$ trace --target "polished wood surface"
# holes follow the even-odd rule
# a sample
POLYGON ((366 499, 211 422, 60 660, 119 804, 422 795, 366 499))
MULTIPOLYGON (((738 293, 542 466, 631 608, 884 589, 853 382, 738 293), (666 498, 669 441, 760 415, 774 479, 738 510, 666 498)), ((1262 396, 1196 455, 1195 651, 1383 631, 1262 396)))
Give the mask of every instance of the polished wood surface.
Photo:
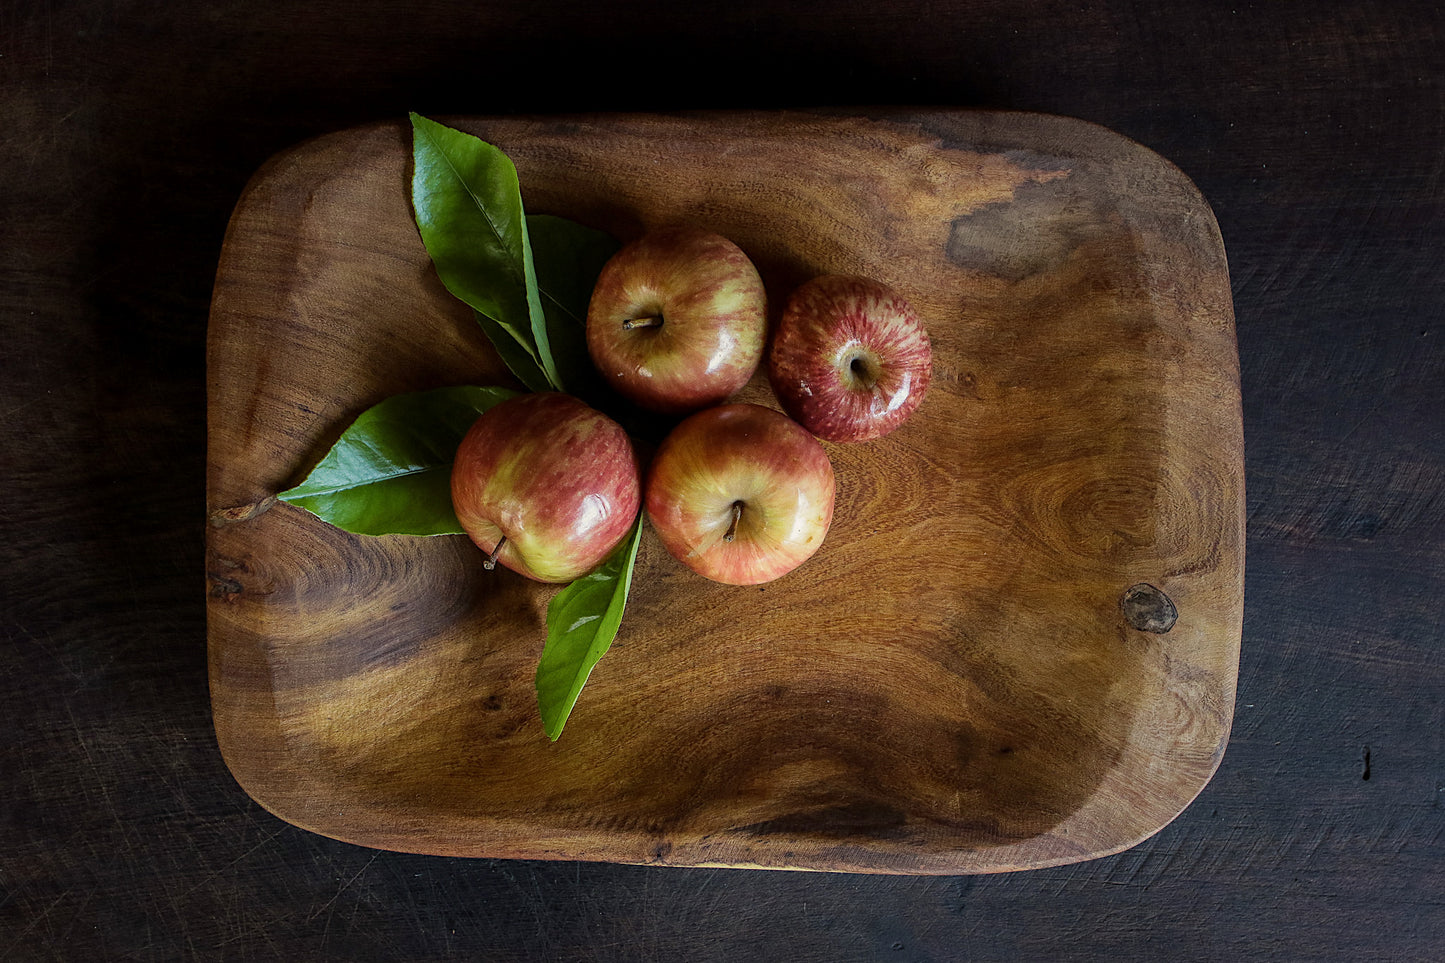
MULTIPOLYGON (((1232 715, 1242 613, 1243 475, 1237 360, 1225 254, 1210 209, 1182 173, 1154 154, 1094 125, 1030 114, 876 111, 873 117, 787 112, 458 120, 515 159, 529 211, 569 215, 626 241, 656 226, 688 222, 732 238, 755 260, 777 305, 803 279, 825 273, 869 274, 900 290, 928 321, 936 371, 926 405, 900 430, 872 443, 827 446, 839 482, 834 524, 820 551, 795 573, 755 590, 714 584, 680 567, 647 529, 618 646, 595 673, 560 743, 547 740, 534 707, 533 680, 551 587, 483 567, 465 538, 354 538, 275 500, 361 410, 393 394, 459 383, 513 383, 463 307, 441 288, 410 218, 408 126, 400 122, 324 136, 270 161, 242 196, 222 250, 208 334, 208 553, 211 690, 221 750, 242 786, 280 817, 327 835, 381 848, 460 855, 927 873, 994 872, 1056 864, 1116 852, 1156 832, 1193 800, 1220 762, 1232 715), (1178 620, 1144 628, 1123 601, 1153 594, 1178 620)), ((761 370, 739 399, 777 405, 761 370)))
POLYGON ((655 0, 444 2, 18 0, 0 7, 0 480, 0 831, 0 956, 7 959, 602 960, 1434 960, 1445 943, 1445 794, 1441 776, 1445 570, 1445 289, 1438 252, 1445 248, 1445 10, 1411 0, 1348 4, 907 2, 664 4, 655 0), (1228 257, 1239 351, 1245 454, 1245 603, 1233 726, 1220 767, 1194 803, 1156 835, 1114 856, 1011 874, 927 876, 776 872, 416 855, 363 848, 293 827, 255 803, 229 772, 217 742, 206 668, 206 325, 227 223, 248 182, 267 159, 309 138, 420 112, 437 117, 862 105, 1026 110, 1080 118, 1125 135, 1178 165, 1214 209, 1228 257))

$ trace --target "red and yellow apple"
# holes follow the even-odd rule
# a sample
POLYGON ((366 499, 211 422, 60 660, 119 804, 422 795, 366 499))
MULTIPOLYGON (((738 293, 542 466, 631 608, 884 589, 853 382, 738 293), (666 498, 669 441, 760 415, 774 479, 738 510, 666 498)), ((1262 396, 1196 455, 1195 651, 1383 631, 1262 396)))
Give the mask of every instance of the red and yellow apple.
POLYGON ((820 438, 836 442, 856 442, 879 438, 901 425, 921 405, 931 377, 932 355, 930 339, 916 312, 901 294, 877 280, 843 275, 826 275, 809 280, 792 294, 779 321, 769 353, 768 377, 778 399, 789 415, 820 438))
POLYGON ((553 392, 518 395, 484 412, 466 433, 456 453, 451 479, 452 503, 462 527, 477 546, 487 553, 486 568, 499 563, 531 579, 557 583, 572 581, 599 565, 629 531, 641 506, 640 472, 632 444, 621 425, 574 397, 553 392))
POLYGON ((766 343, 766 292, 755 266, 738 246, 724 237, 688 225, 658 229, 621 248, 602 269, 591 296, 586 326, 587 347, 596 369, 620 395, 649 410, 673 415, 693 411, 722 402, 746 384, 761 363, 766 343))
POLYGON ((819 550, 831 523, 835 496, 834 472, 827 454, 816 438, 779 411, 753 404, 728 404, 698 412, 678 424, 661 444, 648 471, 645 496, 648 519, 669 553, 700 575, 726 584, 749 585, 771 581, 793 570, 819 550))

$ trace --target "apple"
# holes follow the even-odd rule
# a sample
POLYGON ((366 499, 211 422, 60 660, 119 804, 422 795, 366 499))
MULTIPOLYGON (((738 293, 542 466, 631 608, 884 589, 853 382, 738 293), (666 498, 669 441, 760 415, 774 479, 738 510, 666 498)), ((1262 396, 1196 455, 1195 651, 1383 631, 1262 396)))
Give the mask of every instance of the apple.
POLYGON ((766 292, 757 270, 739 246, 719 235, 687 225, 657 229, 623 247, 603 266, 591 296, 586 323, 587 348, 596 368, 618 393, 645 409, 668 414, 681 414, 717 404, 744 386, 760 365, 766 345, 766 292))
POLYGON ((598 566, 629 531, 641 506, 640 468, 631 443, 622 426, 574 397, 553 392, 518 395, 482 413, 463 438, 456 454, 451 477, 452 502, 461 525, 475 544, 488 554, 484 566, 491 570, 497 562, 525 576, 543 582, 570 582, 598 566))
POLYGON ((820 438, 836 442, 857 442, 881 437, 902 424, 921 404, 931 378, 932 354, 929 336, 915 311, 904 297, 882 282, 857 276, 824 275, 806 282, 791 295, 778 324, 769 354, 768 376, 775 394, 788 414, 820 438))
POLYGON ((749 585, 771 581, 793 570, 819 549, 831 523, 835 494, 834 470, 819 440, 781 412, 758 405, 738 403, 710 408, 682 420, 663 440, 648 471, 645 496, 648 519, 669 553, 700 575, 726 584, 749 585))

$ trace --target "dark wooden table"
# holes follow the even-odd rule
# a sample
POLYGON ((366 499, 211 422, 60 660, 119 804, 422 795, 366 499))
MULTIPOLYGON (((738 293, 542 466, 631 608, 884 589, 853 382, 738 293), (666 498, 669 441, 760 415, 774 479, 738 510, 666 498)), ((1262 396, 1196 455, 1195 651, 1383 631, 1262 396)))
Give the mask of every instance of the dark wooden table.
POLYGON ((884 3, 442 2, 9 0, 0 13, 0 601, 0 959, 946 960, 951 959, 1437 959, 1445 946, 1445 119, 1445 17, 1436 3, 884 3), (217 754, 207 695, 203 568, 204 342, 211 285, 227 215, 248 177, 271 154, 308 136, 414 110, 442 114, 862 104, 951 105, 1034 110, 1088 119, 1133 138, 1179 164, 1214 206, 1230 257, 1243 379, 1249 524, 1245 626, 1234 732, 1221 768, 1199 800, 1155 837, 1113 858, 989 878, 878 877, 446 859, 365 850, 291 828, 250 801, 217 754))

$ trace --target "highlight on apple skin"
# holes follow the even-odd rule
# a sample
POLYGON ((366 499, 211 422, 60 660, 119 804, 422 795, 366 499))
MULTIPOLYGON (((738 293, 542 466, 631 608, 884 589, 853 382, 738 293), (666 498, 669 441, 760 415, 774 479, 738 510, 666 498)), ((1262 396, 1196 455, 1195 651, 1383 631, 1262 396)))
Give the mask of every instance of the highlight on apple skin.
POLYGON ((554 392, 519 395, 482 413, 458 447, 451 477, 452 503, 464 531, 488 556, 485 566, 492 569, 497 562, 527 577, 543 582, 568 583, 597 567, 627 534, 641 507, 640 470, 630 439, 619 424, 572 396, 554 392))
POLYGON ((808 281, 791 295, 778 324, 769 353, 768 375, 775 394, 788 414, 818 437, 835 442, 858 442, 878 438, 896 429, 915 412, 924 399, 932 373, 932 348, 925 327, 908 301, 891 287, 870 278, 826 274, 808 281))
POLYGON ((765 351, 767 327, 766 292, 754 264, 736 244, 716 234, 689 225, 656 229, 619 250, 602 269, 590 299, 586 328, 587 348, 597 370, 618 393, 645 409, 668 414, 682 414, 720 403, 744 386, 756 371, 765 351))
POLYGON ((649 520, 668 552, 695 572, 715 581, 736 585, 754 585, 777 579, 801 565, 821 547, 834 515, 835 475, 825 450, 814 436, 779 411, 754 404, 728 404, 704 410, 685 419, 666 437, 654 457, 646 479, 645 501, 649 520))

